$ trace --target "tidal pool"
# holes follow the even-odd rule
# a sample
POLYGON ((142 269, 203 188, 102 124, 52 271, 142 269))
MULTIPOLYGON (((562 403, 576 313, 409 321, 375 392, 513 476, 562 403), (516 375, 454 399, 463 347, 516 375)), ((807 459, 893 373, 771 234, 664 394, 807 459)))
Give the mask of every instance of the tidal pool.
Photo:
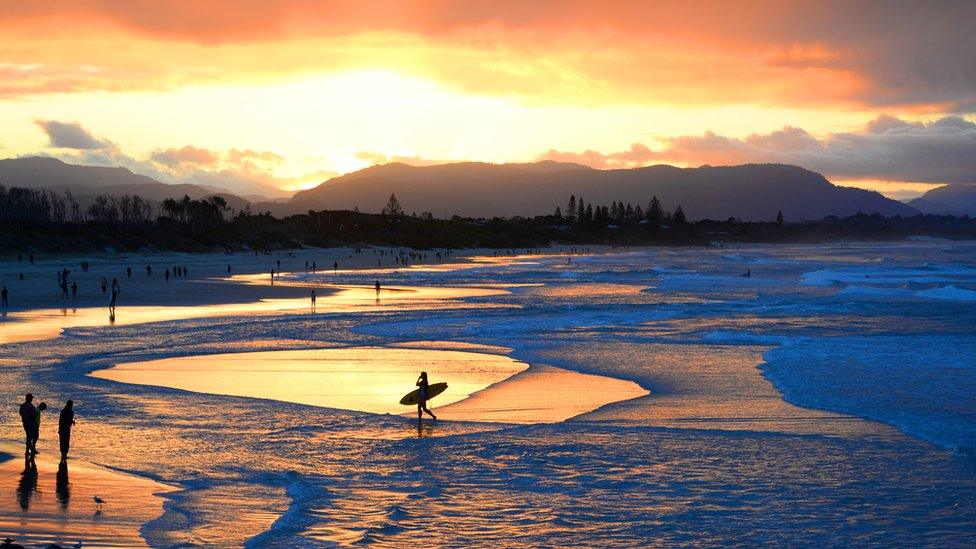
POLYGON ((540 423, 562 421, 610 403, 648 395, 647 391, 632 382, 545 366, 533 367, 503 355, 465 351, 417 348, 347 347, 323 349, 251 352, 188 356, 121 364, 91 373, 93 377, 126 383, 166 387, 202 393, 269 399, 332 408, 391 414, 413 413, 416 408, 399 405, 399 400, 412 389, 420 371, 427 371, 431 383, 448 382, 448 389, 429 403, 443 419, 525 423, 540 423))

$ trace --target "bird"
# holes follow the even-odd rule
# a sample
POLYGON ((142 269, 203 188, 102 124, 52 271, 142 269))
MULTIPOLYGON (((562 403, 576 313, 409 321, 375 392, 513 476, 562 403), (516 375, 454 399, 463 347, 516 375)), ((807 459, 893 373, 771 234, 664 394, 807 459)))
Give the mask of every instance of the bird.
POLYGON ((101 508, 106 502, 101 498, 98 496, 93 496, 93 500, 97 507, 101 508))

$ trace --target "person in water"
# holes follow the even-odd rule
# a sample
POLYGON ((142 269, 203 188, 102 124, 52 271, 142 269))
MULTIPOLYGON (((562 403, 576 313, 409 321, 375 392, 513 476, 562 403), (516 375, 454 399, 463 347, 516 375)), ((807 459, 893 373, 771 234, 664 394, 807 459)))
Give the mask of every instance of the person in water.
POLYGON ((74 419, 73 400, 68 400, 60 413, 59 417, 58 428, 61 458, 62 460, 66 460, 70 447, 71 428, 75 423, 74 419))
POLYGON ((42 401, 35 409, 35 420, 33 425, 33 429, 29 436, 30 438, 30 446, 32 455, 36 455, 39 453, 36 448, 36 444, 39 438, 39 433, 41 418, 41 413, 47 409, 46 403, 42 401))
POLYGON ((433 419, 437 419, 435 415, 427 408, 426 403, 428 396, 429 386, 427 374, 425 371, 422 371, 415 385, 419 387, 418 410, 418 421, 421 420, 424 412, 430 415, 433 419))
POLYGON ((32 444, 36 424, 37 412, 36 407, 32 404, 33 396, 30 392, 25 395, 25 402, 20 405, 19 412, 22 420, 22 424, 25 432, 25 441, 26 449, 25 454, 34 454, 36 451, 32 444))

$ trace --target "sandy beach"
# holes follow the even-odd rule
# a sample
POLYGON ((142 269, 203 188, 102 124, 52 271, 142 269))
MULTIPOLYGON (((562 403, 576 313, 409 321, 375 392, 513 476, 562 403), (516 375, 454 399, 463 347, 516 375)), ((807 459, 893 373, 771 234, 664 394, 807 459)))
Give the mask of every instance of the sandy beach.
MULTIPOLYGON (((841 401, 829 387, 799 383, 790 349, 840 332, 869 342, 905 306, 922 314, 899 329, 911 334, 938 326, 944 337, 970 337, 957 318, 967 303, 930 297, 932 288, 972 285, 976 268, 958 263, 970 244, 839 247, 834 258, 799 247, 755 247, 733 250, 634 249, 575 254, 464 255, 407 268, 376 269, 372 251, 320 250, 282 259, 282 272, 272 286, 269 265, 275 257, 241 258, 227 277, 225 256, 165 256, 155 262, 186 263, 192 274, 185 280, 135 274, 122 290, 138 297, 119 306, 112 324, 97 296, 79 296, 77 312, 60 312, 55 284, 30 284, 37 307, 12 310, 1 328, 0 382, 20 393, 30 390, 53 406, 42 424, 37 487, 26 516, 19 502, 25 463, 16 456, 20 425, 12 418, 0 427, 8 458, 2 465, 14 496, 0 510, 0 534, 36 546, 74 536, 91 547, 117 536, 117 545, 342 545, 372 542, 397 546, 431 538, 444 545, 481 545, 500 534, 518 544, 564 545, 581 535, 609 546, 627 546, 649 539, 682 545, 696 540, 831 544, 840 540, 888 544, 920 538, 950 546, 965 545, 976 519, 973 463, 953 449, 969 445, 969 419, 954 414, 955 391, 969 384, 966 362, 956 389, 940 388, 939 400, 950 407, 933 417, 927 400, 926 431, 889 413, 875 390, 841 401), (46 482, 56 486, 56 414, 65 398, 75 398, 79 419, 70 468, 71 498, 68 512, 42 493, 46 482), (912 293, 876 294, 895 283, 885 277, 874 293, 844 291, 850 286, 810 284, 832 268, 874 270, 917 281, 912 293), (423 369, 450 387, 430 403, 439 420, 418 422, 415 409, 396 404, 423 369), (111 520, 93 521, 89 492, 112 496, 111 520), (314 273, 303 269, 310 257, 344 258, 346 268, 314 273), (934 444, 927 434, 939 420, 957 424, 949 446, 934 444), (789 488, 800 481, 811 485, 803 499, 789 488), (753 280, 738 277, 741 265, 752 265, 753 280), (933 266, 912 270, 923 252, 933 266), (896 258, 897 266, 877 265, 876 257, 896 258)), ((81 276, 86 286, 134 261, 130 258, 105 258, 81 276)), ((917 384, 916 379, 887 373, 887 383, 917 384)), ((837 375, 825 369, 814 377, 825 382, 837 375)), ((43 264, 53 272, 62 257, 43 264)))

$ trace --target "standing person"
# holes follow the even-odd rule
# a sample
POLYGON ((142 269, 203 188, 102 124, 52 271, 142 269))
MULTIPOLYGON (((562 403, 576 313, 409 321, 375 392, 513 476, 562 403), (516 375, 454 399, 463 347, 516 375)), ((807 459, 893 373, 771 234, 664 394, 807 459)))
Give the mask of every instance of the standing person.
POLYGON ((164 275, 166 281, 168 282, 170 277, 170 273, 169 269, 166 269, 164 275))
POLYGON ((35 417, 35 422, 33 427, 32 440, 31 444, 32 452, 35 456, 39 453, 36 449, 36 444, 39 438, 39 432, 41 417, 41 412, 45 411, 48 408, 45 402, 42 401, 36 408, 35 417))
POLYGON ((70 447, 71 428, 75 423, 74 418, 75 414, 73 408, 73 400, 68 400, 60 413, 58 425, 59 440, 61 457, 62 461, 66 460, 70 447))
POLYGON ((72 290, 72 297, 73 301, 76 298, 78 286, 77 287, 77 282, 72 282, 71 288, 72 290))
POLYGON ((107 290, 108 284, 107 279, 104 277, 102 277, 101 282, 101 288, 104 296, 107 292, 107 290))
POLYGON ((30 392, 25 395, 25 402, 20 405, 19 412, 22 420, 22 424, 25 432, 25 443, 26 447, 25 454, 35 454, 36 452, 32 444, 33 438, 33 433, 35 429, 37 412, 36 407, 32 404, 33 396, 30 392))
POLYGON ((334 274, 337 274, 338 262, 336 261, 335 260, 333 266, 334 270, 334 274))
POLYGON ((311 306, 313 310, 315 309, 316 305, 316 292, 313 288, 311 291, 311 306))
POLYGON ((131 279, 132 274, 132 270, 131 267, 127 267, 126 270, 127 278, 130 279, 131 279))
POLYGON ((428 397, 429 385, 426 371, 422 371, 416 383, 419 388, 418 411, 418 421, 421 421, 423 412, 427 413, 435 420, 438 418, 427 408, 426 403, 428 397))
POLYGON ((7 307, 8 305, 8 291, 5 285, 0 290, 0 306, 7 307))
POLYGON ((378 297, 378 294, 379 296, 381 290, 381 286, 378 280, 376 280, 375 283, 375 291, 378 297))

